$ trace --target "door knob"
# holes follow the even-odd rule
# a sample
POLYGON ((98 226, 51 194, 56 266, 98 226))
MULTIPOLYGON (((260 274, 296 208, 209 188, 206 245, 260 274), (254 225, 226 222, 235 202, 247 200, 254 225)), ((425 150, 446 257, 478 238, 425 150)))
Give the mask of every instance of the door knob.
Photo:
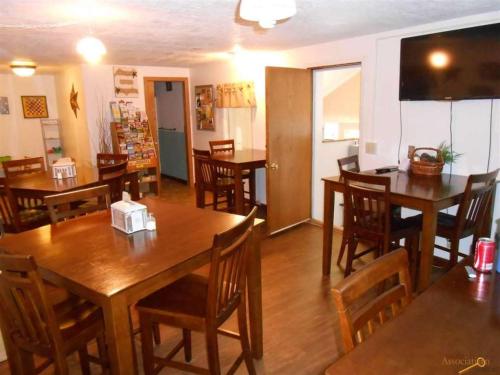
POLYGON ((266 163, 265 167, 270 169, 273 170, 278 170, 279 166, 277 163, 273 162, 269 164, 266 163))

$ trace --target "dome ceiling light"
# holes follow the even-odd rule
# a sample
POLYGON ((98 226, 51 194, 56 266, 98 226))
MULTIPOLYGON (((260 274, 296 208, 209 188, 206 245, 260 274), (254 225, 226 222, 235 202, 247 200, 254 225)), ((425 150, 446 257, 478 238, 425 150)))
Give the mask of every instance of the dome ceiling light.
POLYGON ((32 62, 26 61, 13 61, 10 65, 10 67, 14 73, 16 75, 22 77, 28 77, 34 75, 36 69, 36 65, 32 62))
POLYGON ((91 64, 96 64, 100 62, 102 58, 106 53, 106 48, 102 42, 98 39, 91 36, 86 36, 78 41, 76 49, 79 54, 82 55, 85 60, 91 64))
POLYGON ((296 5, 295 0, 241 0, 240 5, 240 16, 241 18, 249 21, 258 22, 260 27, 267 29, 273 28, 276 24, 277 21, 289 18, 296 14, 296 5))

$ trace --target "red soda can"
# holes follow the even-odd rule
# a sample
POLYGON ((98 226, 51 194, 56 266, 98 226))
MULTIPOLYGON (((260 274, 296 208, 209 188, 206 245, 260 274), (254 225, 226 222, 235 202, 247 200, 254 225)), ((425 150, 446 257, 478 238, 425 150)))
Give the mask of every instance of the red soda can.
POLYGON ((484 238, 479 238, 476 244, 474 262, 474 268, 479 272, 486 273, 490 273, 493 268, 495 249, 495 242, 491 239, 483 237, 484 238))

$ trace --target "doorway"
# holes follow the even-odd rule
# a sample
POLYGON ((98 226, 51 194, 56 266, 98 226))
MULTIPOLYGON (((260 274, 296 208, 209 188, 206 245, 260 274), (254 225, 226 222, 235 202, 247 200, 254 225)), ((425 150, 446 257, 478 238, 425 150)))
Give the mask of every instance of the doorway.
MULTIPOLYGON (((334 66, 315 68, 313 72, 313 137, 312 180, 312 218, 316 221, 323 221, 323 204, 324 198, 322 177, 339 175, 337 159, 358 153, 360 130, 361 82, 361 63, 353 63, 334 66)), ((335 225, 341 226, 343 221, 343 209, 340 205, 341 199, 336 199, 335 209, 335 225)))
POLYGON ((189 98, 187 78, 181 77, 145 77, 144 80, 146 109, 156 146, 162 176, 192 185, 192 161, 190 157, 191 143, 191 129, 189 111, 189 98))

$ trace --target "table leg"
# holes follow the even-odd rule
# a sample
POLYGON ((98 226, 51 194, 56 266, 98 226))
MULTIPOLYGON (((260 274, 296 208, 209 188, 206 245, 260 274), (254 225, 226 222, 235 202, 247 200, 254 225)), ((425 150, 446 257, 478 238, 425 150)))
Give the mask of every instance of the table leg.
POLYGON ((322 267, 324 276, 330 275, 331 269, 332 250, 333 230, 334 200, 335 202, 334 192, 328 182, 324 182, 324 206, 323 229, 323 262, 322 267))
POLYGON ((248 283, 249 315, 251 346, 254 358, 260 359, 263 355, 263 333, 262 310, 262 296, 261 273, 261 256, 260 241, 262 234, 262 230, 259 225, 255 230, 252 237, 253 245, 252 251, 249 257, 247 276, 248 283))
POLYGON ((430 284, 431 272, 433 260, 434 248, 437 223, 437 210, 433 207, 423 210, 423 218, 422 237, 421 252, 419 276, 417 290, 421 292, 428 288, 430 284))
POLYGON ((235 195, 235 213, 238 214, 244 214, 244 189, 242 179, 241 168, 237 167, 235 168, 234 169, 234 173, 235 195))
POLYGON ((133 338, 131 335, 131 329, 129 315, 129 309, 124 295, 118 295, 113 297, 102 307, 104 316, 106 341, 107 343, 111 374, 116 375, 137 374, 136 362, 134 359, 133 338))

